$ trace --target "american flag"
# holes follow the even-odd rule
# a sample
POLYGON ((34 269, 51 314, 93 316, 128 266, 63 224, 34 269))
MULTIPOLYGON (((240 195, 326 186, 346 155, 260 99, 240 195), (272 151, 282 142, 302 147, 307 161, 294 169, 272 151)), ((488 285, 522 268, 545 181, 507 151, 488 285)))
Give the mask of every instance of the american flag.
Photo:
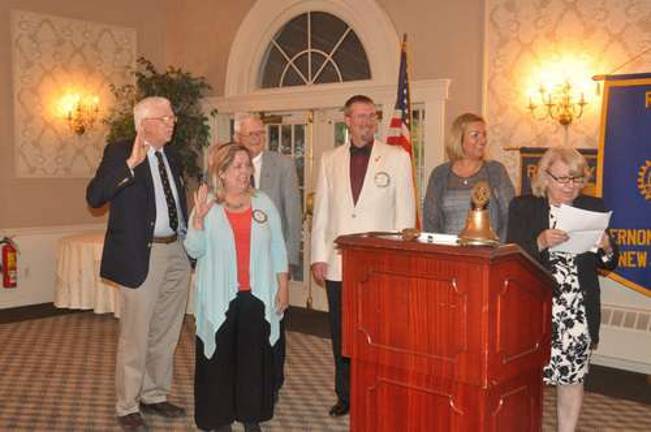
POLYGON ((406 35, 404 35, 401 51, 400 62, 397 97, 393 115, 390 122, 387 134, 387 143, 393 145, 400 145, 406 150, 413 160, 413 152, 410 131, 411 133, 411 105, 409 87, 409 79, 407 61, 407 52, 406 35))
POLYGON ((409 87, 409 81, 407 57, 407 35, 404 33, 401 50, 397 97, 393 115, 390 121, 386 142, 391 145, 398 145, 407 151, 410 156, 412 164, 412 175, 414 187, 414 192, 416 204, 416 227, 420 229, 420 205, 419 190, 416 176, 415 163, 411 135, 411 103, 409 87))

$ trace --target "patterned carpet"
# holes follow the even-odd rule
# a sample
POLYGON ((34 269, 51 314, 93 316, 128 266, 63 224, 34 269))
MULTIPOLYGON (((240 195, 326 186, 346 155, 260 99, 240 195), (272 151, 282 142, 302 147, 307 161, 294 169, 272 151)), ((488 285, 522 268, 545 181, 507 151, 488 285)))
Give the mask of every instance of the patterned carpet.
MULTIPOLYGON (((0 327, 0 431, 74 431, 104 431, 119 430, 114 415, 113 373, 118 324, 110 315, 95 315, 91 313, 74 314, 3 324, 0 327)), ((286 380, 273 420, 263 424, 264 431, 348 431, 348 418, 332 419, 327 416, 327 410, 334 400, 332 389, 332 365, 329 340, 296 332, 289 332, 286 380)), ((651 431, 651 407, 644 404, 611 398, 588 392, 579 426, 580 431, 651 431)), ((175 384, 171 400, 192 410, 193 400, 192 392, 194 341, 192 320, 187 318, 175 362, 175 384)), ((166 420, 150 416, 146 418, 152 430, 196 430, 191 415, 181 420, 166 420)), ((544 431, 555 431, 554 405, 554 391, 548 388, 545 392, 544 431)), ((238 424, 235 431, 243 430, 238 424)))

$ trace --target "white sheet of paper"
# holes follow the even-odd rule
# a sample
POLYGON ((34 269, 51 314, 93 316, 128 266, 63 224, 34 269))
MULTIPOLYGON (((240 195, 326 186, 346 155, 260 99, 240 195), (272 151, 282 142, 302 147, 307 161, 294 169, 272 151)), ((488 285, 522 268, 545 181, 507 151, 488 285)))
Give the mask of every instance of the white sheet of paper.
POLYGON ((560 244, 550 248, 550 252, 565 252, 577 254, 586 252, 595 249, 603 232, 608 226, 612 211, 606 212, 598 212, 585 210, 563 204, 556 211, 556 223, 555 228, 567 232, 569 236, 569 240, 560 244))
POLYGON ((458 245, 458 236, 456 235, 423 232, 419 235, 418 240, 420 242, 437 244, 446 245, 458 245))

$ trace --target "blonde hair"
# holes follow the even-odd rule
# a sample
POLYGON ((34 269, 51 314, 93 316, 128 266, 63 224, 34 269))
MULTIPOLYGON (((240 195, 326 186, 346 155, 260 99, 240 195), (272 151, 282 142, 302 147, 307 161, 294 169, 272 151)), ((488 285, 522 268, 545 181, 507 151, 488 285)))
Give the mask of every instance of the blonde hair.
MULTIPOLYGON (((249 162, 252 166, 250 151, 244 146, 240 144, 232 142, 222 144, 213 144, 209 149, 207 153, 207 182, 209 187, 213 193, 217 203, 222 203, 225 198, 225 194, 224 185, 221 177, 233 162, 237 153, 242 152, 246 153, 249 162)), ((250 186, 246 193, 253 194, 254 188, 250 186)))
POLYGON ((456 118, 453 122, 450 130, 450 134, 446 142, 445 149, 449 160, 453 162, 464 158, 465 154, 462 147, 464 135, 470 123, 480 122, 486 124, 485 120, 480 116, 473 113, 463 113, 456 118))
POLYGON ((543 155, 539 161, 537 166, 537 170, 532 180, 531 185, 533 195, 539 197, 546 197, 547 189, 549 183, 552 179, 547 172, 551 166, 559 160, 568 166, 570 176, 579 177, 587 179, 589 175, 589 168, 586 160, 583 155, 573 148, 567 147, 554 147, 548 149, 543 155))

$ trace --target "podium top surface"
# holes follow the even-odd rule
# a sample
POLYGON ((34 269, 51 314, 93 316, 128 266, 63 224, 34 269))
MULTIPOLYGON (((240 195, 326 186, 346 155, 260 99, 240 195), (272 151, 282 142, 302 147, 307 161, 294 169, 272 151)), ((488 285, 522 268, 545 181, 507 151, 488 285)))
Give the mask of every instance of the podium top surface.
POLYGON ((496 247, 490 246, 469 246, 434 244, 416 240, 408 241, 403 240, 400 233, 370 233, 351 234, 339 236, 335 241, 341 249, 354 248, 359 248, 383 250, 392 250, 408 252, 415 252, 421 254, 444 254, 449 256, 470 257, 491 262, 515 255, 526 261, 551 278, 550 272, 525 252, 519 245, 511 243, 500 245, 496 247))

